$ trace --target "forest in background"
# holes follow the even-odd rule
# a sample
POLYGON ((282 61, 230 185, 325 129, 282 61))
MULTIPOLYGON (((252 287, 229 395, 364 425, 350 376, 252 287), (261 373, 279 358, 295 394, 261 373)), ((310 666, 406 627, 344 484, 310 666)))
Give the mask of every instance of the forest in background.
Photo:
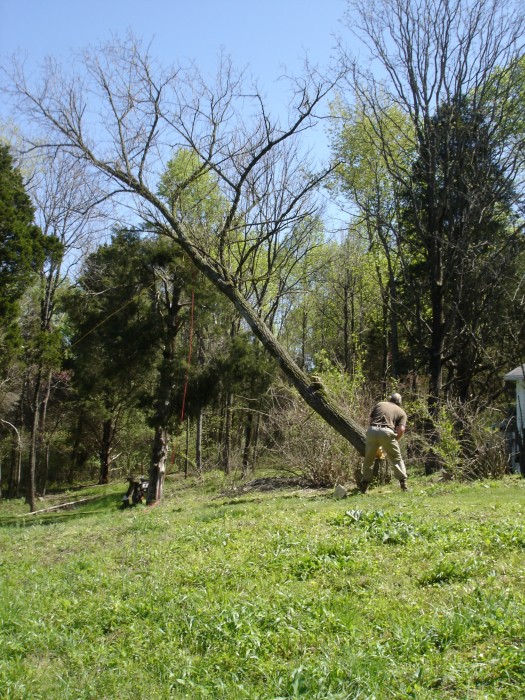
POLYGON ((260 470, 276 469, 321 486, 351 479, 360 459, 370 404, 396 390, 402 392, 410 424, 405 446, 409 471, 429 472, 442 468, 459 477, 499 476, 508 468, 499 424, 507 418, 511 397, 501 377, 525 359, 525 246, 523 209, 525 68, 523 11, 502 0, 467 2, 380 0, 349 3, 345 27, 367 41, 376 70, 341 50, 336 68, 324 73, 311 67, 292 82, 288 122, 272 117, 261 96, 225 58, 213 86, 192 67, 160 68, 139 39, 132 38, 86 53, 73 78, 49 62, 36 84, 15 63, 5 74, 5 88, 16 107, 15 129, 0 148, 0 232, 3 252, 0 267, 0 450, 2 497, 26 496, 31 511, 49 488, 149 474, 149 502, 160 500, 165 472, 218 470, 245 478, 260 470), (331 158, 322 168, 307 152, 303 133, 329 123, 331 158), (345 224, 334 225, 336 203, 345 224))

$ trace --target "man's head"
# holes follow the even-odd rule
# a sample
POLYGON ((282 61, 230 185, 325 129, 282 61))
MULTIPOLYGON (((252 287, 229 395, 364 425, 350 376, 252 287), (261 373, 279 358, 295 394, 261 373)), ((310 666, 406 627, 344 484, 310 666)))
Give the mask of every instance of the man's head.
POLYGON ((389 401, 399 406, 403 405, 402 404, 402 398, 400 394, 398 393, 394 393, 390 396, 389 401))

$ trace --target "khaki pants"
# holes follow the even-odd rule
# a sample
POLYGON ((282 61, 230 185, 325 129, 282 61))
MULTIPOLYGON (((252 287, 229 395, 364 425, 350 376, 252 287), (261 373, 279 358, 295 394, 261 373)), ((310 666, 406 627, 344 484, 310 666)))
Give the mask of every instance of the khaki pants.
POLYGON ((391 429, 387 428, 370 427, 367 431, 366 436, 366 444, 364 461, 362 471, 362 480, 368 482, 372 481, 374 475, 373 468, 376 453, 379 447, 382 447, 388 458, 392 466, 396 478, 401 481, 407 478, 406 470, 396 435, 391 429))

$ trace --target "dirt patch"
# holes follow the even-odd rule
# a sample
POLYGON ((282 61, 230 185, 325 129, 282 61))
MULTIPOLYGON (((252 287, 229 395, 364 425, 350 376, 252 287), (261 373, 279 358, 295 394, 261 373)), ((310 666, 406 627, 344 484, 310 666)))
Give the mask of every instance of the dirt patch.
POLYGON ((321 489, 310 484, 301 477, 261 477, 239 485, 227 490, 221 495, 234 496, 256 492, 269 492, 281 490, 296 489, 305 491, 309 493, 323 491, 327 489, 321 489))

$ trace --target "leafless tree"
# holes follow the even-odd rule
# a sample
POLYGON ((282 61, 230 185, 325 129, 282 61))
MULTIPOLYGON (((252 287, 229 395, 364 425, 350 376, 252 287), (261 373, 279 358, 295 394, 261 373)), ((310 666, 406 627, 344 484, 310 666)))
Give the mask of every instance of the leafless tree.
MULTIPOLYGON (((89 176, 83 163, 74 160, 65 152, 47 150, 31 163, 26 163, 26 170, 32 174, 28 182, 28 191, 35 205, 36 219, 44 235, 57 243, 56 249, 49 252, 42 267, 38 272, 38 336, 40 340, 26 370, 26 383, 29 399, 29 412, 31 416, 28 493, 31 510, 35 510, 35 501, 39 464, 43 459, 47 409, 53 386, 53 370, 57 368, 56 359, 50 351, 56 318, 56 298, 58 290, 71 278, 71 270, 79 261, 82 255, 104 229, 106 224, 100 202, 105 199, 97 189, 95 180, 89 176)), ((41 492, 45 491, 46 469, 41 476, 41 492)))
POLYGON ((301 144, 301 135, 316 124, 322 104, 335 83, 312 70, 305 78, 293 81, 293 99, 284 125, 268 111, 259 90, 247 89, 228 61, 221 60, 213 87, 209 86, 195 67, 163 70, 133 37, 83 54, 80 71, 70 78, 52 61, 48 61, 39 86, 31 86, 19 64, 10 74, 10 91, 18 98, 21 111, 35 127, 34 148, 42 148, 42 133, 46 133, 44 147, 64 152, 98 174, 101 189, 150 223, 153 230, 174 240, 214 285, 229 299, 308 404, 363 453, 365 435, 361 427, 341 411, 324 392, 320 392, 287 353, 253 305, 256 293, 272 274, 271 251, 278 247, 294 252, 293 237, 300 227, 317 221, 316 191, 329 169, 315 173, 301 144), (157 192, 159 179, 172 155, 180 149, 189 149, 198 155, 198 164, 180 186, 180 193, 207 172, 215 174, 227 206, 212 231, 178 220, 157 192), (258 280, 253 279, 254 268, 246 262, 258 257, 258 280))

